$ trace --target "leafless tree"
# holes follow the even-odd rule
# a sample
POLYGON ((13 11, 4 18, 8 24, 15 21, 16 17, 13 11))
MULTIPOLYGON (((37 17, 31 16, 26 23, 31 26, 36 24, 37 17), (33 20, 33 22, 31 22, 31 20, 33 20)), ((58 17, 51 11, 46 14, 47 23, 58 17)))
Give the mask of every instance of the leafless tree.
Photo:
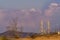
POLYGON ((7 31, 12 31, 16 38, 18 37, 18 33, 17 29, 18 31, 17 27, 18 21, 18 17, 14 18, 11 18, 13 19, 9 21, 9 25, 7 27, 7 31))
POLYGON ((13 19, 9 21, 9 25, 7 27, 8 30, 13 31, 17 31, 17 26, 18 22, 17 24, 18 20, 18 17, 14 18, 11 18, 13 19))

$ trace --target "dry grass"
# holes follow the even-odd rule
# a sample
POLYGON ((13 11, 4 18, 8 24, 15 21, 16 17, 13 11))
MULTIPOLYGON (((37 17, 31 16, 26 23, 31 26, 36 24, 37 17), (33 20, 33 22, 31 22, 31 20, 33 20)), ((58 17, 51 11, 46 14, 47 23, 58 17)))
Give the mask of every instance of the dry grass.
MULTIPOLYGON (((31 38, 20 38, 23 40, 60 40, 60 36, 58 35, 52 35, 50 36, 39 36, 33 39, 31 38)), ((19 40, 19 39, 18 38, 18 40, 19 40)))
POLYGON ((37 37, 33 40, 60 40, 60 36, 58 35, 51 35, 49 36, 47 36, 37 37))
POLYGON ((38 36, 35 38, 34 39, 30 37, 26 38, 28 37, 24 38, 12 39, 13 40, 60 40, 60 35, 49 35, 47 36, 38 36))

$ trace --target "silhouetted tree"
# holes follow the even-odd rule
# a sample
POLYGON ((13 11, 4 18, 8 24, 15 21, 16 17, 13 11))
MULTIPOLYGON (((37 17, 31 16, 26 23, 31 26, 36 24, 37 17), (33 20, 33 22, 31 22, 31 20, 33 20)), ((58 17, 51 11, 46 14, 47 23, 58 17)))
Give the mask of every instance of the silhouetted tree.
POLYGON ((10 21, 9 22, 9 26, 7 27, 8 31, 12 31, 13 33, 15 38, 19 38, 19 36, 17 30, 17 26, 18 22, 17 24, 18 20, 18 17, 15 18, 14 18, 10 21))

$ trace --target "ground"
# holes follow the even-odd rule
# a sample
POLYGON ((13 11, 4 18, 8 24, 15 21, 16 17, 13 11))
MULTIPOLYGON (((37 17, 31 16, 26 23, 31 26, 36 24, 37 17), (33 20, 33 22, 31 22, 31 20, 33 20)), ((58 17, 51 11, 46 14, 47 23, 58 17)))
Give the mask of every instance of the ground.
MULTIPOLYGON (((42 36, 38 36, 34 38, 29 37, 21 38, 12 38, 9 40, 60 40, 60 35, 44 35, 42 36)), ((1 39, 1 38, 0 37, 0 39, 1 39)))
POLYGON ((15 40, 60 40, 60 35, 50 35, 46 36, 38 36, 35 38, 21 38, 15 40))

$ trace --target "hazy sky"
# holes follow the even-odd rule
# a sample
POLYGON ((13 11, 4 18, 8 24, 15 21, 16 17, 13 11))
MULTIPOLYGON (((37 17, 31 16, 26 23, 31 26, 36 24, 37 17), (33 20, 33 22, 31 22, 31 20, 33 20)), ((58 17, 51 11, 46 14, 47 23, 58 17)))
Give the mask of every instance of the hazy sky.
MULTIPOLYGON (((8 17, 11 17, 11 15, 14 16, 16 12, 15 10, 12 10, 12 9, 30 9, 30 8, 39 8, 40 10, 37 11, 36 13, 33 14, 33 13, 30 13, 31 15, 35 15, 35 16, 31 17, 33 21, 35 20, 37 23, 36 27, 35 28, 36 30, 34 30, 36 32, 38 31, 38 22, 37 22, 38 20, 40 18, 40 16, 42 16, 42 15, 40 15, 40 11, 44 12, 45 10, 47 14, 43 14, 47 16, 47 15, 49 16, 49 15, 52 14, 52 13, 49 14, 49 12, 51 12, 51 9, 46 9, 49 5, 51 2, 57 2, 57 3, 60 3, 60 0, 0 0, 0 8, 3 8, 3 9, 0 9, 0 32, 1 32, 5 30, 5 28, 3 26, 6 25, 8 19, 9 19, 8 17), (39 16, 36 16, 36 14, 39 16), (44 11, 41 10, 43 9, 44 11), (9 9, 8 11, 7 9, 9 9), (10 15, 10 14, 12 14, 10 15), (10 9, 11 9, 11 10, 10 9), (36 18, 37 18, 37 19, 36 18), (37 28, 37 29, 36 28, 37 28)), ((58 12, 57 15, 55 14, 53 12, 54 16, 53 17, 56 16, 55 20, 57 21, 58 20, 59 24, 60 24, 60 22, 59 22, 60 19, 58 17, 60 17, 60 14, 59 13, 60 13, 60 11, 59 12, 56 10, 58 12), (59 16, 57 17, 57 16, 59 16), (56 19, 57 18, 57 19, 56 19), (58 20, 59 19, 59 20, 58 20)), ((18 15, 19 15, 19 17, 23 17, 23 15, 21 15, 21 13, 25 15, 26 14, 29 16, 29 12, 28 11, 26 11, 27 13, 22 13, 22 12, 20 12, 20 10, 18 10, 18 15)), ((26 28, 26 31, 27 31, 27 29, 31 31, 33 30, 33 27, 30 25, 31 26, 31 28, 29 28, 28 27, 26 28), (32 30, 31 29, 32 29, 32 30)), ((27 25, 28 23, 25 23, 27 26, 29 26, 27 25)), ((55 21, 53 20, 54 21, 53 24, 54 24, 55 21)), ((32 23, 32 25, 35 25, 32 23)), ((60 10, 60 8, 58 8, 60 10)), ((27 21, 25 20, 25 22, 27 21)), ((32 21, 30 23, 31 24, 32 21)), ((28 17, 26 16, 28 18, 28 17)), ((56 13, 56 12, 55 12, 56 13)), ((29 19, 30 19, 30 18, 29 19)), ((30 20, 29 20, 30 21, 30 20)), ((19 24, 20 25, 20 24, 19 24)))
POLYGON ((47 6, 50 2, 60 2, 60 0, 0 0, 0 8, 11 8, 16 9, 20 9, 33 8, 33 7, 36 8, 43 8, 47 6))
MULTIPOLYGON (((20 9, 33 8, 33 7, 36 8, 41 8, 46 7, 44 6, 48 4, 52 1, 54 0, 0 0, 0 8, 11 8, 16 9, 20 9)), ((60 0, 58 0, 58 1, 59 1, 60 0)))

